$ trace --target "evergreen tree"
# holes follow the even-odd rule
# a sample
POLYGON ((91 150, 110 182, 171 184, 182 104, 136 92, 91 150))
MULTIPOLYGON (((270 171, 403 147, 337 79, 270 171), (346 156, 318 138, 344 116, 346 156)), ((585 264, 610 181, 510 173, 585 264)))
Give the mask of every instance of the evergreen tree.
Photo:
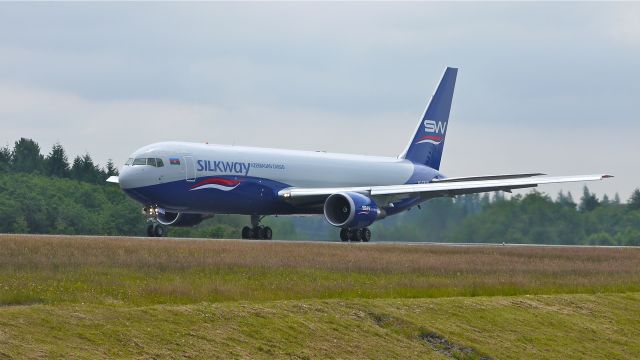
POLYGON ((505 201, 505 196, 503 192, 501 191, 497 191, 493 193, 493 200, 491 200, 495 203, 503 201, 505 201))
POLYGON ((12 158, 12 154, 10 148, 7 146, 0 148, 0 172, 9 172, 11 169, 12 158))
POLYGON ((80 156, 76 156, 71 166, 70 172, 71 178, 72 178, 79 181, 84 181, 83 172, 82 167, 83 169, 83 162, 81 157, 80 156))
POLYGON ((618 193, 616 192, 614 197, 613 204, 618 205, 622 204, 621 203, 620 198, 618 193))
POLYGON ((579 208, 581 212, 588 212, 592 211, 599 206, 599 202, 595 194, 590 193, 587 187, 585 185, 583 189, 583 194, 579 208))
POLYGON ((96 184, 100 183, 104 180, 104 176, 99 168, 93 161, 89 154, 87 152, 83 157, 77 156, 74 160, 73 164, 71 168, 71 177, 79 181, 82 181, 96 184))
POLYGON ((609 205, 611 203, 609 199, 607 194, 604 194, 601 202, 604 205, 609 205))
POLYGON ((556 202, 564 207, 574 209, 576 208, 576 204, 573 200, 571 193, 569 191, 566 196, 561 190, 558 194, 556 202))
POLYGON ((106 175, 107 177, 112 176, 117 176, 119 175, 118 171, 113 162, 112 159, 109 159, 106 166, 106 175))
POLYGON ((32 173, 33 172, 42 172, 43 168, 44 159, 40 152, 40 147, 36 142, 30 139, 22 138, 20 140, 15 142, 15 144, 12 155, 12 165, 13 171, 18 172, 32 173))
POLYGON ((635 189, 630 198, 628 202, 628 210, 640 210, 640 189, 635 189))
POLYGON ((51 151, 45 160, 45 166, 47 176, 62 177, 68 177, 70 170, 67 156, 62 146, 58 142, 53 146, 51 151))
POLYGON ((484 193, 481 198, 480 207, 483 208, 489 205, 490 203, 490 197, 489 193, 484 193))

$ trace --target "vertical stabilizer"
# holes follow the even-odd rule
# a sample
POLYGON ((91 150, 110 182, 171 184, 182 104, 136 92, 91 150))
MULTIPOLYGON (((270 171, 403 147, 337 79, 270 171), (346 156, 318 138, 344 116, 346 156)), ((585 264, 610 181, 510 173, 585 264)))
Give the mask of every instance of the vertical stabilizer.
POLYGON ((447 67, 434 94, 431 98, 415 133, 405 151, 401 157, 416 163, 426 165, 437 170, 439 169, 444 146, 452 100, 458 69, 456 68, 447 67))

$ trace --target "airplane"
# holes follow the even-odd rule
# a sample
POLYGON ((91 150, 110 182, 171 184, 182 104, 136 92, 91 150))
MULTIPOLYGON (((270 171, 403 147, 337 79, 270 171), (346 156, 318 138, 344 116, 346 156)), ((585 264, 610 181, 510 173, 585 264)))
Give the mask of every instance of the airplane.
POLYGON ((126 194, 144 206, 143 210, 150 220, 147 229, 148 236, 159 237, 166 235, 166 226, 193 226, 216 214, 241 214, 250 216, 250 226, 245 226, 240 234, 243 239, 272 239, 272 229, 260 223, 265 216, 323 214, 328 223, 340 229, 341 241, 366 242, 371 239, 370 225, 389 216, 405 211, 433 198, 484 192, 505 191, 534 187, 542 184, 601 180, 612 176, 604 174, 550 177, 540 173, 530 173, 461 177, 446 177, 440 169, 458 68, 447 67, 404 151, 398 157, 385 157, 197 143, 179 142, 161 142, 145 146, 135 151, 121 169, 118 176, 110 177, 107 181, 117 183, 126 194))

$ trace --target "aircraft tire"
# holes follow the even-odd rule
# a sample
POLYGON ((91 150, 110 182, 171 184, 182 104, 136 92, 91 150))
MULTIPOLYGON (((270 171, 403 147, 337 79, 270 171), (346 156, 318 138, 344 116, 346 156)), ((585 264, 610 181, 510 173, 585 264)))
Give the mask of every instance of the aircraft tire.
POLYGON ((256 226, 258 227, 253 227, 251 230, 251 236, 248 238, 253 239, 261 239, 262 237, 262 226, 256 226))
POLYGON ((155 236, 154 231, 154 226, 153 224, 149 224, 147 227, 147 236, 149 237, 153 237, 155 236))
POLYGON ((262 237, 263 239, 270 240, 272 239, 272 235, 273 233, 271 228, 267 226, 263 228, 262 237))
POLYGON ((256 233, 257 235, 257 239, 266 239, 266 227, 262 226, 259 226, 256 233))
POLYGON ((250 227, 246 226, 242 228, 241 235, 242 239, 248 239, 252 237, 252 230, 250 227))
POLYGON ((366 228, 364 228, 359 230, 361 234, 360 235, 361 238, 363 242, 369 242, 371 238, 371 233, 370 229, 366 228))
POLYGON ((166 232, 166 229, 161 225, 156 225, 154 228, 153 233, 155 237, 161 237, 165 236, 166 232))
POLYGON ((349 240, 349 229, 343 228, 340 231, 340 238, 342 242, 348 242, 349 240))

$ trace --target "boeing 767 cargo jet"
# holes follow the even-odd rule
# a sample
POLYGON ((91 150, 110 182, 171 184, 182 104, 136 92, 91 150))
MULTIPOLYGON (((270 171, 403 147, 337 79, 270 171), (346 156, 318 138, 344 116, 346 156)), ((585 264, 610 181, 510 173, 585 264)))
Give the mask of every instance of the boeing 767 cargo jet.
POLYGON ((432 198, 493 191, 508 191, 536 186, 540 184, 600 180, 611 176, 602 174, 552 177, 537 173, 460 177, 447 177, 439 171, 444 147, 457 72, 457 68, 447 68, 405 150, 398 157, 383 157, 316 152, 179 142, 160 142, 143 147, 134 152, 122 168, 119 177, 110 177, 108 181, 117 182, 126 194, 140 203, 151 220, 147 230, 149 236, 164 236, 166 226, 193 226, 216 214, 250 214, 251 226, 243 227, 242 238, 272 239, 272 229, 259 224, 264 217, 269 215, 322 214, 328 223, 340 229, 340 236, 343 241, 370 241, 371 231, 367 228, 374 222, 404 211, 432 198))

